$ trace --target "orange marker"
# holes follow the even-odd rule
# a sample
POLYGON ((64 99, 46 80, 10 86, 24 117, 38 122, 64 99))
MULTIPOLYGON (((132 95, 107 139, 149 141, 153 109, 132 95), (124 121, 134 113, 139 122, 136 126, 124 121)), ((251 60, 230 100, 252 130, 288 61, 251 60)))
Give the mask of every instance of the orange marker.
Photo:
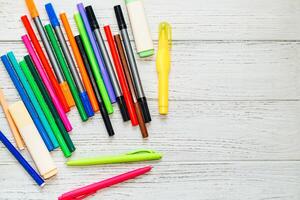
POLYGON ((65 13, 61 13, 60 16, 61 19, 68 38, 77 64, 79 68, 79 70, 81 74, 82 80, 85 87, 90 100, 91 104, 95 113, 99 111, 99 108, 96 97, 94 92, 89 78, 84 65, 82 58, 77 45, 73 34, 69 23, 67 17, 65 13))

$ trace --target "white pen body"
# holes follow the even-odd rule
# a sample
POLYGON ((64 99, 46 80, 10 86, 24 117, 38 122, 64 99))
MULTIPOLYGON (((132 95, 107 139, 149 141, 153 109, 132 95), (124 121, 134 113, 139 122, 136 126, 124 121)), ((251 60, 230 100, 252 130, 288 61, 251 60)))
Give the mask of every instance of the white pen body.
POLYGON ((22 101, 20 101, 8 107, 12 117, 17 126, 20 133, 35 164, 41 176, 45 179, 47 179, 57 174, 57 169, 50 154, 41 137, 24 105, 22 101))
POLYGON ((149 26, 147 20, 142 0, 130 0, 132 1, 127 1, 126 5, 133 34, 137 50, 138 53, 140 57, 145 57, 153 55, 154 51, 153 43, 149 26))

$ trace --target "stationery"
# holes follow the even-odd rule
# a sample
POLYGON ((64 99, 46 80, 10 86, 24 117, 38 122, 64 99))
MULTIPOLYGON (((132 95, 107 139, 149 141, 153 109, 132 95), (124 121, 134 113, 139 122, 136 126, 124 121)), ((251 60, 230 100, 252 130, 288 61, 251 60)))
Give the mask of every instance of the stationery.
POLYGON ((128 173, 121 174, 105 180, 88 185, 74 190, 63 194, 57 199, 61 200, 82 199, 83 199, 95 193, 99 190, 128 180, 131 179, 135 178, 148 172, 153 168, 150 166, 146 166, 148 167, 139 168, 135 170, 127 172, 128 173))
POLYGON ((143 89, 140 78, 136 62, 134 56, 131 44, 129 38, 127 30, 127 26, 123 15, 122 10, 120 5, 116 5, 118 6, 114 6, 114 9, 118 24, 119 29, 121 33, 122 38, 130 69, 133 81, 137 95, 137 99, 140 104, 142 110, 144 122, 147 123, 151 121, 151 117, 148 106, 147 102, 143 89))
POLYGON ((95 56, 90 42, 88 38, 87 33, 84 26, 82 19, 79 13, 78 13, 74 15, 74 18, 78 28, 83 44, 89 60, 90 62, 91 68, 93 72, 95 79, 96 82, 102 98, 106 109, 109 114, 113 113, 113 111, 114 111, 108 95, 107 91, 100 73, 97 61, 95 56))
MULTIPOLYGON (((52 151, 54 147, 53 146, 41 122, 28 97, 18 78, 16 73, 13 68, 7 56, 5 55, 4 55, 0 57, 10 77, 18 92, 28 111, 35 125, 44 141, 44 142, 47 147, 49 151, 52 151)), ((22 135, 20 129, 18 129, 21 135, 22 135)), ((19 126, 16 123, 17 127, 19 126)), ((24 141, 25 143, 26 145, 26 141, 24 141)))
POLYGON ((44 181, 40 176, 32 167, 19 152, 10 142, 0 130, 0 140, 10 152, 22 166, 27 172, 34 180, 38 185, 42 187, 45 185, 44 181))
POLYGON ((163 22, 159 24, 159 34, 158 51, 156 61, 156 70, 157 68, 159 86, 158 88, 159 92, 158 99, 159 109, 159 113, 162 115, 167 115, 168 113, 168 80, 170 69, 171 62, 170 59, 171 39, 172 41, 171 34, 171 26, 167 22, 163 22))
POLYGON ((47 75, 44 70, 40 61, 35 52, 29 39, 27 35, 24 35, 21 37, 23 42, 37 69, 49 93, 53 103, 56 108, 57 112, 58 112, 61 119, 64 124, 65 127, 68 132, 72 130, 72 126, 71 126, 70 122, 67 117, 66 114, 61 106, 53 88, 49 80, 47 75))
POLYGON ((5 117, 9 125, 10 129, 12 133, 17 146, 19 150, 21 150, 25 149, 25 145, 23 140, 12 118, 8 110, 8 103, 7 103, 3 92, 1 88, 0 91, 0 103, 2 107, 2 109, 5 115, 5 117))
POLYGON ((40 105, 50 125, 62 151, 63 152, 65 157, 70 157, 71 155, 71 153, 68 148, 66 143, 63 138, 59 128, 58 127, 52 114, 43 96, 28 67, 25 60, 24 60, 20 62, 20 65, 25 76, 40 105))
POLYGON ((141 0, 125 0, 126 8, 127 6, 127 11, 133 34, 138 54, 141 58, 151 56, 154 54, 154 49, 149 26, 147 20, 144 8, 143 1, 141 0))
POLYGON ((66 112, 70 111, 70 109, 68 105, 61 89, 52 70, 50 65, 44 53, 35 33, 34 32, 32 27, 26 15, 21 17, 21 21, 22 21, 27 32, 32 42, 38 56, 41 62, 43 67, 46 72, 51 84, 51 86, 55 92, 54 95, 55 93, 56 98, 58 98, 58 105, 66 112))
POLYGON ((139 125, 141 133, 144 139, 148 137, 148 133, 147 128, 144 121, 142 114, 142 110, 139 103, 138 103, 133 82, 131 76, 129 67, 127 61, 124 49, 122 43, 121 38, 119 34, 118 34, 114 36, 114 38, 119 55, 121 62, 129 87, 134 104, 135 109, 139 125))
POLYGON ((83 62, 79 51, 72 31, 69 22, 65 13, 61 13, 60 16, 62 22, 66 33, 70 43, 72 51, 79 69, 82 79, 83 83, 85 87, 92 106, 95 113, 99 111, 99 107, 97 102, 95 94, 91 85, 91 83, 89 77, 87 73, 83 62))
POLYGON ((162 158, 162 154, 156 152, 152 150, 139 150, 131 152, 125 154, 106 156, 97 157, 91 158, 87 158, 76 160, 71 160, 66 163, 69 166, 84 166, 97 165, 110 164, 123 163, 136 162, 154 160, 158 160, 162 158))
POLYGON ((24 57, 24 59, 28 67, 42 94, 50 110, 59 129, 71 153, 75 151, 75 147, 70 137, 70 136, 67 132, 61 119, 60 118, 58 113, 52 101, 51 102, 51 98, 46 89, 41 78, 38 73, 29 55, 28 55, 24 57))
POLYGON ((127 110, 129 114, 132 125, 134 126, 138 125, 138 122, 136 114, 131 95, 129 91, 127 82, 125 78, 123 69, 122 69, 121 65, 116 48, 114 42, 112 34, 109 26, 104 26, 104 29, 109 46, 110 50, 113 60, 114 64, 118 77, 124 96, 127 109, 127 110))
POLYGON ((49 152, 45 146, 42 139, 39 134, 22 101, 19 101, 9 106, 9 111, 12 116, 20 132, 28 150, 41 176, 45 179, 47 179, 57 174, 57 169, 55 165, 49 152))
POLYGON ((61 50, 52 28, 50 24, 49 24, 45 26, 45 28, 46 32, 56 53, 57 57, 59 60, 61 64, 62 69, 68 83, 74 100, 77 108, 82 120, 85 121, 89 118, 87 116, 86 114, 82 103, 77 89, 71 74, 69 70, 64 56, 61 50))
POLYGON ((60 66, 57 59, 56 58, 55 54, 47 37, 44 29, 34 2, 33 0, 26 0, 27 7, 33 20, 38 31, 45 48, 47 54, 54 71, 55 74, 60 87, 63 93, 68 106, 71 107, 75 105, 74 101, 72 96, 68 85, 61 71, 60 66))
POLYGON ((51 128, 49 123, 36 98, 30 86, 27 81, 25 76, 21 69, 19 64, 14 55, 13 52, 9 52, 7 55, 19 79, 25 91, 39 118, 55 150, 58 146, 58 143, 51 128))
MULTIPOLYGON (((68 47, 63 34, 60 26, 60 22, 59 22, 53 7, 51 3, 49 3, 45 5, 45 6, 49 19, 55 32, 61 47, 66 60, 69 68, 73 77, 75 83, 77 87, 81 101, 83 105, 87 117, 92 117, 94 114, 89 98, 85 89, 81 81, 80 77, 76 68, 75 64, 68 47)), ((81 115, 83 121, 86 121, 86 117, 82 115, 85 112, 82 112, 81 115)), ((79 110, 78 106, 77 107, 79 110)))
POLYGON ((83 43, 79 35, 78 35, 74 37, 78 47, 78 49, 80 53, 89 77, 91 81, 95 94, 97 98, 98 103, 100 112, 102 117, 107 131, 109 136, 113 136, 114 135, 114 131, 109 117, 107 111, 104 106, 102 98, 98 89, 97 86, 89 61, 84 48, 83 43))
POLYGON ((126 108, 126 104, 124 100, 124 97, 120 88, 119 83, 116 77, 115 72, 108 53, 103 39, 101 33, 99 29, 99 25, 93 10, 91 6, 88 6, 84 9, 86 9, 87 18, 88 18, 90 26, 94 34, 97 43, 99 48, 105 65, 113 87, 118 105, 123 119, 123 121, 127 121, 130 119, 126 108))
POLYGON ((116 97, 112 86, 111 81, 108 74, 101 54, 98 46, 95 39, 90 26, 88 20, 84 7, 82 3, 80 3, 76 5, 80 14, 83 22, 91 45, 98 64, 99 69, 100 69, 103 80, 107 91, 110 98, 111 103, 115 103, 116 101, 116 97))

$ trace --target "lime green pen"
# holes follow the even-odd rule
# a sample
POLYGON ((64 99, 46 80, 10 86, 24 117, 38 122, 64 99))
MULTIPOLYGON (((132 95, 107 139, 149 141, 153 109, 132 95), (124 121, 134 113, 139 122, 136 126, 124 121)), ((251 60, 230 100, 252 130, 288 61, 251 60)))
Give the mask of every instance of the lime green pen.
POLYGON ((90 62, 91 68, 93 72, 95 79, 97 85, 99 90, 105 106, 108 113, 109 114, 113 113, 113 107, 109 98, 105 85, 101 76, 98 64, 94 53, 90 42, 88 36, 83 22, 80 14, 78 13, 77 12, 74 16, 75 21, 77 25, 85 50, 86 50, 87 56, 90 62))
POLYGON ((108 156, 97 157, 91 158, 87 158, 76 160, 71 160, 66 163, 69 166, 83 166, 96 165, 109 164, 124 163, 135 162, 153 160, 158 160, 162 158, 162 154, 154 151, 152 150, 135 150, 137 151, 130 152, 125 154, 108 156))

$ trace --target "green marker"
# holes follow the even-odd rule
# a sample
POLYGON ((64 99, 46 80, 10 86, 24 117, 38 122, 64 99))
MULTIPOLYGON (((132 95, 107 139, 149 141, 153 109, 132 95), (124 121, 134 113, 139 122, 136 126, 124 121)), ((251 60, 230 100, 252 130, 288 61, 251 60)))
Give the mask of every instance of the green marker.
POLYGON ((91 46, 91 44, 88 37, 81 17, 79 13, 76 13, 74 16, 80 35, 81 38, 83 42, 84 47, 86 51, 88 59, 89 59, 90 63, 98 88, 100 92, 105 106, 107 111, 110 114, 114 112, 113 107, 111 103, 107 92, 102 78, 100 73, 98 64, 91 46))
POLYGON ((50 97, 35 67, 29 55, 28 55, 24 57, 24 58, 29 69, 39 88, 50 110, 63 137, 71 153, 75 151, 75 147, 70 137, 65 128, 63 123, 60 118, 58 113, 52 102, 50 97))
POLYGON ((153 160, 158 160, 162 158, 162 154, 156 152, 152 150, 138 150, 136 151, 130 152, 125 154, 109 156, 98 157, 81 159, 79 160, 68 161, 66 164, 69 166, 83 166, 96 165, 109 164, 124 163, 135 162, 153 160))
POLYGON ((67 82, 69 86, 75 102, 76 106, 81 117, 82 121, 87 121, 88 119, 87 115, 85 111, 82 103, 80 99, 79 94, 71 75, 67 64, 59 45, 57 40, 54 34, 54 32, 51 25, 49 24, 45 26, 45 29, 48 37, 50 41, 57 58, 60 64, 64 74, 67 82))
POLYGON ((19 78, 21 83, 25 90, 39 118, 50 140, 53 145, 54 149, 58 147, 59 146, 57 141, 51 128, 49 123, 36 98, 30 86, 27 81, 25 76, 21 69, 19 64, 14 55, 11 51, 7 55, 9 58, 11 62, 13 67, 19 78))
POLYGON ((68 148, 64 140, 51 112, 47 104, 46 103, 44 98, 28 67, 25 61, 24 60, 20 62, 20 65, 28 82, 32 89, 44 113, 48 121, 57 140, 63 152, 65 157, 70 157, 71 155, 71 153, 68 148))

